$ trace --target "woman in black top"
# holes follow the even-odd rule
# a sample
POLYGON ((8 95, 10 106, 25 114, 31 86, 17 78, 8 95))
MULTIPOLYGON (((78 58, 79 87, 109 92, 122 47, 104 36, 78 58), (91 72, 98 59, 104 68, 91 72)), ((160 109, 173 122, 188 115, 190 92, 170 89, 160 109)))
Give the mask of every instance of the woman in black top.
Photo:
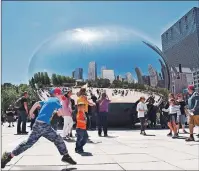
POLYGON ((188 133, 185 129, 185 122, 186 118, 185 111, 186 104, 184 100, 183 99, 182 93, 181 95, 180 93, 177 97, 177 101, 180 106, 181 115, 178 116, 178 121, 177 119, 178 123, 177 128, 179 134, 180 124, 181 124, 183 131, 183 133, 188 133))

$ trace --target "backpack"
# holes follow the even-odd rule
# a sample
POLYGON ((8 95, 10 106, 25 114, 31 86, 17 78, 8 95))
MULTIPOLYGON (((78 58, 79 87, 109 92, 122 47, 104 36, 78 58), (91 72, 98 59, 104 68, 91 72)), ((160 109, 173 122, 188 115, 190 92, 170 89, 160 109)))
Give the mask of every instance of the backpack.
POLYGON ((14 104, 14 108, 16 109, 20 109, 22 106, 22 105, 21 101, 23 97, 21 97, 17 99, 14 104))

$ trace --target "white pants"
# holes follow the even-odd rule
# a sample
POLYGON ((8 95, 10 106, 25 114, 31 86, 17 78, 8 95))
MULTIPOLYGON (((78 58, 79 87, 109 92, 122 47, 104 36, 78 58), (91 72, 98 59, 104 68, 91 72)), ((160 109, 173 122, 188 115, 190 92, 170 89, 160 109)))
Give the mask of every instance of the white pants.
POLYGON ((64 120, 63 135, 63 137, 67 137, 65 136, 69 135, 70 132, 73 126, 73 120, 71 116, 63 116, 64 120))

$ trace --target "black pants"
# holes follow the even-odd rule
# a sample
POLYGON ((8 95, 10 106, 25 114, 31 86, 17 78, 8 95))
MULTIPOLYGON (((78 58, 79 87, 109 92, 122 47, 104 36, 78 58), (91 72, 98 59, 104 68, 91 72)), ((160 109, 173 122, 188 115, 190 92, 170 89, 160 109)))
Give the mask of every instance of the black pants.
POLYGON ((89 128, 90 130, 92 126, 91 121, 92 123, 92 116, 88 113, 86 111, 85 115, 86 113, 87 123, 87 131, 89 128))
POLYGON ((141 132, 145 131, 145 117, 140 117, 139 120, 140 118, 141 128, 141 132))
POLYGON ((24 132, 22 133, 26 132, 26 125, 27 119, 27 115, 25 111, 19 111, 19 114, 17 126, 17 133, 19 133, 24 132), (21 127, 21 122, 22 124, 22 130, 21 127))
POLYGON ((98 125, 98 134, 101 135, 102 131, 102 126, 103 128, 104 135, 107 135, 107 120, 108 112, 99 112, 98 115, 98 123, 97 121, 98 125))

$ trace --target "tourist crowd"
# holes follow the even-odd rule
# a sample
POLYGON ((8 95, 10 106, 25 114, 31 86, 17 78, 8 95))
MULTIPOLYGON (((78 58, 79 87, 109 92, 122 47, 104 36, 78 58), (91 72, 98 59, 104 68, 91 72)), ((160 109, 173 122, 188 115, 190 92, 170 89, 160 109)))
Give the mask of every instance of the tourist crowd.
MULTIPOLYGON (((59 88, 53 88, 50 92, 47 101, 32 102, 32 108, 28 111, 28 93, 24 92, 22 97, 21 97, 15 102, 14 107, 10 106, 6 112, 9 125, 8 127, 14 126, 15 109, 17 109, 18 114, 17 127, 17 134, 29 134, 26 130, 26 124, 28 116, 30 116, 31 122, 30 127, 32 131, 27 141, 23 142, 10 153, 4 153, 2 160, 2 168, 15 156, 20 154, 32 146, 42 136, 53 142, 57 147, 61 155, 63 155, 62 161, 72 164, 77 164, 69 155, 65 145, 64 140, 69 141, 73 137, 72 132, 74 123, 76 126, 76 138, 77 136, 75 152, 80 154, 84 153, 84 146, 88 140, 88 135, 87 130, 92 129, 97 127, 99 137, 103 134, 106 138, 108 135, 108 112, 110 100, 106 92, 102 89, 97 89, 97 95, 94 94, 92 88, 81 88, 77 95, 77 103, 72 98, 73 93, 71 89, 65 89, 65 92, 59 88), (61 117, 63 121, 63 130, 62 137, 56 132, 61 117), (95 123, 93 121, 93 116, 96 116, 95 123), (91 114, 95 112, 95 115, 91 114)), ((140 120, 141 126, 141 130, 140 134, 147 135, 145 131, 146 129, 147 123, 152 127, 156 127, 156 115, 158 110, 164 118, 165 126, 167 125, 170 131, 167 136, 172 136, 172 138, 178 138, 181 125, 183 133, 188 133, 185 129, 186 117, 189 125, 190 136, 185 141, 194 141, 193 130, 195 126, 199 126, 199 94, 195 91, 194 86, 190 86, 187 88, 189 96, 187 100, 184 99, 182 94, 173 95, 175 94, 169 94, 168 101, 161 104, 159 108, 154 105, 156 99, 152 96, 146 100, 145 97, 141 97, 136 103, 137 116, 140 120)), ((127 96, 130 90, 119 90, 115 89, 112 93, 113 97, 115 95, 127 96)))

